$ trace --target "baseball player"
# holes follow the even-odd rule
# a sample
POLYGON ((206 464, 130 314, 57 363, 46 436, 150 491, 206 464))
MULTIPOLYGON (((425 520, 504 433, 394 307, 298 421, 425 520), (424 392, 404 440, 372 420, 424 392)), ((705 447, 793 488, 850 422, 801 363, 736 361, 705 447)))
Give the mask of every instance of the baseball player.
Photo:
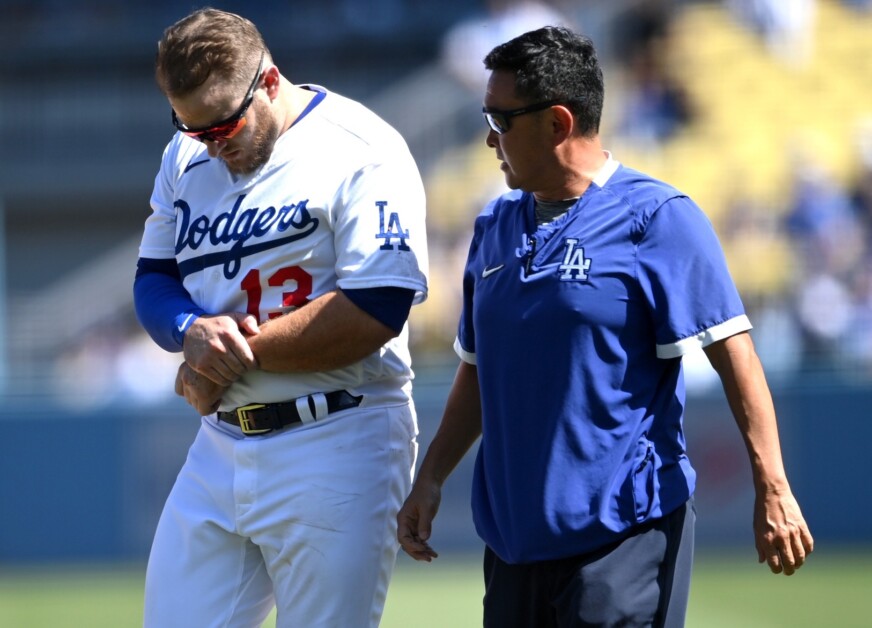
POLYGON ((439 429, 423 461, 411 493, 398 516, 400 542, 413 558, 429 561, 437 555, 428 543, 444 480, 479 436, 471 505, 476 528, 485 543, 484 626, 504 628, 536 628, 588 626, 683 626, 693 555, 695 473, 686 452, 683 430, 684 398, 681 356, 702 347, 718 373, 750 455, 757 498, 754 521, 758 554, 777 573, 793 574, 811 551, 814 543, 789 485, 782 462, 772 400, 748 331, 750 326, 711 224, 696 204, 671 186, 624 166, 602 149, 598 132, 603 100, 603 78, 591 40, 563 28, 545 27, 498 46, 484 58, 490 76, 482 109, 490 130, 486 138, 512 191, 491 202, 477 218, 463 278, 463 305, 455 348, 461 360, 439 429))
POLYGON ((171 107, 176 133, 165 149, 151 199, 152 213, 145 223, 134 291, 138 318, 160 347, 184 353, 175 388, 202 416, 201 427, 164 507, 154 538, 147 568, 144 623, 146 627, 259 626, 276 605, 278 626, 377 626, 396 556, 396 514, 410 486, 417 449, 406 320, 412 304, 422 301, 428 292, 424 189, 415 162, 399 133, 361 105, 316 85, 293 85, 280 73, 254 24, 238 15, 204 8, 168 27, 159 43, 155 76, 171 107))

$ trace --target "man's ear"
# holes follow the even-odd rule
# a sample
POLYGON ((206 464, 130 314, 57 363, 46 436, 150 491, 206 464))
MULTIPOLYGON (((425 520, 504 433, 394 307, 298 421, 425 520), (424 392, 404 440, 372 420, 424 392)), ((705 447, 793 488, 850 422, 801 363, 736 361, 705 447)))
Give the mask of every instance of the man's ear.
POLYGON ((277 66, 273 65, 264 70, 263 82, 266 88, 267 94, 271 100, 274 100, 278 94, 280 83, 280 73, 277 66))
POLYGON ((551 108, 552 114, 553 139, 555 145, 560 144, 573 134, 575 124, 575 120, 573 115, 569 108, 564 105, 556 105, 551 108))

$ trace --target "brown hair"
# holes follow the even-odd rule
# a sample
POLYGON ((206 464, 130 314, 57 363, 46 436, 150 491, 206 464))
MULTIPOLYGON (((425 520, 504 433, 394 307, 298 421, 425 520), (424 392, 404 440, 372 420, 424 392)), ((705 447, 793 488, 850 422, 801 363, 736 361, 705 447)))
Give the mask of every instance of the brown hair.
POLYGON ((213 72, 227 82, 244 86, 251 82, 251 77, 256 71, 262 53, 269 54, 261 34, 252 22, 238 15, 211 8, 204 8, 194 12, 167 28, 159 42, 155 66, 155 78, 160 89, 167 96, 185 96, 203 84, 213 72))

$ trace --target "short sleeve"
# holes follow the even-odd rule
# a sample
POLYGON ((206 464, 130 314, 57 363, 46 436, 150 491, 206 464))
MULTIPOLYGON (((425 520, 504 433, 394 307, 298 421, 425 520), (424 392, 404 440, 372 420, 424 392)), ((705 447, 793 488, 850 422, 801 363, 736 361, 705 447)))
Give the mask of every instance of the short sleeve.
POLYGON ((476 265, 481 240, 483 235, 486 218, 491 214, 496 204, 495 200, 489 204, 481 214, 477 217, 464 271, 462 283, 462 301, 461 314, 458 326, 458 332, 454 344, 455 353, 465 362, 473 365, 477 365, 475 334, 473 318, 474 314, 475 276, 473 269, 476 265))
POLYGON ((425 300, 427 293, 428 255, 425 221, 426 205, 424 187, 419 173, 410 154, 398 148, 399 154, 386 157, 383 161, 362 167, 348 179, 336 199, 334 217, 337 285, 344 289, 362 289, 380 287, 395 287, 415 290, 415 304, 425 300))
POLYGON ((176 135, 164 150, 160 168, 156 176, 150 202, 152 213, 146 220, 139 251, 139 258, 160 259, 175 258, 176 214, 174 203, 174 183, 179 171, 179 163, 184 157, 183 145, 179 141, 180 136, 176 135))
POLYGON ((456 353, 463 361, 473 365, 477 365, 475 349, 475 334, 473 322, 473 309, 474 281, 469 270, 469 263, 464 273, 463 286, 463 299, 460 319, 458 325, 458 332, 454 344, 454 349, 456 353))
POLYGON ((638 279, 653 314, 658 358, 674 358, 750 328, 743 304, 730 274, 722 248, 711 223, 698 206, 689 198, 681 196, 669 199, 653 212, 644 228, 637 249, 638 279))

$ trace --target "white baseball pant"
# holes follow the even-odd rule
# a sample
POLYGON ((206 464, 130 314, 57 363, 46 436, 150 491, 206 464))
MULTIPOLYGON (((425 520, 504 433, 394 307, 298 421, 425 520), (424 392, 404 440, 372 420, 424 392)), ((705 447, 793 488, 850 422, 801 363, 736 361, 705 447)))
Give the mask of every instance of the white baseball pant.
POLYGON ((409 490, 417 452, 417 423, 413 405, 391 407, 350 409, 331 415, 321 421, 262 436, 244 437, 234 428, 206 416, 164 507, 154 539, 146 575, 144 628, 260 627, 275 604, 278 626, 353 628, 378 625, 397 554, 396 515, 409 490))

